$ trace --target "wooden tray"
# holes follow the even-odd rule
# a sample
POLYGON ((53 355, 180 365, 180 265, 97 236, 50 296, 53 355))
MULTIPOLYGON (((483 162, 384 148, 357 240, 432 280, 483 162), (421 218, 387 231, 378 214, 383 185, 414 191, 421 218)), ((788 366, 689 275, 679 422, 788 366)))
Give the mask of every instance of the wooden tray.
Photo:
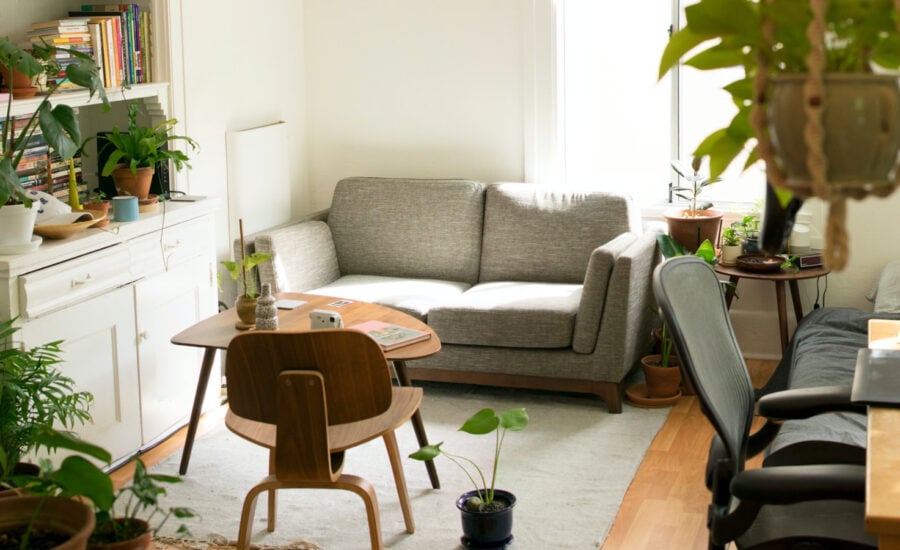
POLYGON ((767 256, 760 254, 739 255, 736 261, 736 266, 740 269, 755 272, 772 272, 779 271, 784 262, 784 258, 777 256, 767 256))
POLYGON ((74 220, 68 223, 52 223, 62 216, 58 216, 48 220, 50 223, 38 224, 34 225, 34 233, 48 239, 61 239, 69 237, 94 225, 102 221, 106 218, 105 214, 101 212, 85 211, 80 213, 73 213, 65 216, 74 220))

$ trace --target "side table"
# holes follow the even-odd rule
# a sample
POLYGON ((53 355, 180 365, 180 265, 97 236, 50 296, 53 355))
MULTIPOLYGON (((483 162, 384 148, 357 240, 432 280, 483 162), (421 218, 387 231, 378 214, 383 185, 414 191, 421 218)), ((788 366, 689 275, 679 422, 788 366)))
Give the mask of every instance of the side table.
POLYGON ((726 292, 726 305, 730 309, 738 282, 742 278, 775 282, 775 287, 778 311, 779 325, 782 353, 786 349, 789 339, 788 335, 785 288, 785 282, 789 283, 795 317, 798 323, 803 317, 803 313, 797 281, 821 277, 831 273, 827 267, 817 267, 801 269, 794 271, 781 270, 772 272, 755 272, 741 269, 735 266, 725 266, 718 264, 714 268, 717 273, 728 276, 732 285, 726 292))

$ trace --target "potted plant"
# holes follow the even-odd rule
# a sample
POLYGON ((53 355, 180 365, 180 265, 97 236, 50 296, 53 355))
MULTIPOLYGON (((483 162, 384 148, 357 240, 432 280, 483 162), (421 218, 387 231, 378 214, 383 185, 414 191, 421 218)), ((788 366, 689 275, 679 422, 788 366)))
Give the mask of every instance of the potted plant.
POLYGON ((742 254, 756 254, 760 252, 759 238, 760 224, 760 216, 754 212, 743 216, 740 220, 732 223, 732 227, 736 228, 736 232, 740 239, 742 248, 742 254))
POLYGON ((139 105, 138 101, 132 101, 128 108, 128 132, 121 132, 117 126, 107 135, 104 149, 110 151, 101 173, 105 176, 112 175, 118 194, 136 196, 142 201, 148 198, 152 178, 158 163, 172 161, 177 171, 185 167, 190 168, 189 158, 185 152, 168 146, 175 141, 183 141, 194 151, 199 145, 189 136, 169 135, 170 130, 178 123, 176 119, 166 120, 154 126, 143 126, 138 123, 139 105))
POLYGON ((92 227, 104 227, 108 226, 110 222, 109 217, 109 212, 111 201, 107 199, 105 193, 98 188, 89 192, 89 193, 85 201, 82 205, 83 209, 90 210, 102 213, 106 217, 101 221, 92 227))
POLYGON ((697 146, 694 155, 710 155, 710 177, 718 177, 751 142, 755 142, 748 165, 764 159, 769 183, 778 189, 767 192, 763 248, 770 254, 778 253, 803 198, 815 196, 831 202, 826 253, 831 269, 841 269, 846 261, 845 198, 860 198, 868 194, 885 195, 893 189, 900 141, 900 88, 895 74, 875 74, 884 70, 896 72, 900 64, 900 33, 896 25, 898 14, 891 0, 851 1, 808 1, 702 0, 685 8, 686 24, 671 37, 660 61, 659 76, 664 75, 684 57, 689 56, 684 63, 701 70, 741 67, 745 76, 725 87, 737 106, 737 114, 725 127, 712 133, 697 146))
MULTIPOLYGON (((33 114, 18 120, 25 120, 25 124, 12 123, 12 101, 7 102, 6 115, 0 133, 0 218, 0 245, 26 245, 32 241, 36 211, 20 182, 17 170, 25 150, 38 128, 50 147, 66 162, 77 152, 82 141, 79 123, 74 110, 68 105, 52 106, 51 99, 58 89, 58 84, 53 84, 43 96, 33 114)), ((88 89, 92 98, 96 92, 102 100, 104 109, 109 109, 104 87, 96 66, 90 56, 77 51, 48 45, 34 45, 30 53, 15 45, 6 37, 0 37, 0 66, 11 71, 17 71, 31 78, 43 73, 55 76, 62 70, 54 58, 57 51, 66 51, 75 60, 65 67, 65 74, 70 81, 88 89)), ((6 91, 12 94, 14 83, 10 77, 3 85, 6 91)))
POLYGON ((88 408, 94 399, 89 392, 75 392, 75 383, 55 368, 61 362, 59 342, 54 342, 28 349, 13 341, 13 337, 18 328, 13 326, 15 319, 0 323, 0 342, 5 342, 0 350, 0 443, 0 489, 14 490, 17 486, 16 477, 24 471, 34 473, 34 468, 19 466, 26 455, 41 448, 50 448, 41 436, 55 425, 65 428, 71 428, 90 419, 88 408))
POLYGON ((666 212, 664 216, 667 221, 670 235, 683 246, 691 251, 696 250, 705 239, 713 243, 717 242, 719 234, 723 212, 712 208, 712 202, 700 202, 700 195, 706 187, 722 179, 708 177, 701 172, 702 157, 695 157, 689 166, 678 160, 672 162, 672 167, 679 176, 687 181, 687 185, 680 185, 673 187, 673 191, 677 197, 688 201, 688 208, 684 209, 680 208, 666 212))
MULTIPOLYGON (((153 537, 172 516, 181 519, 195 517, 193 510, 183 507, 162 508, 159 499, 167 493, 162 484, 182 482, 180 477, 160 474, 149 474, 141 458, 134 458, 135 470, 131 484, 123 487, 116 492, 114 498, 99 504, 94 502, 96 524, 88 542, 88 548, 92 550, 141 550, 151 547, 153 537), (119 509, 115 508, 116 502, 120 505, 119 509)), ((181 524, 176 534, 190 536, 187 526, 181 524)))
POLYGON ((460 510, 463 533, 462 541, 465 546, 478 548, 501 547, 512 540, 512 526, 513 510, 516 500, 512 493, 495 488, 502 444, 507 431, 521 431, 528 425, 529 418, 524 408, 514 408, 497 415, 492 408, 484 408, 465 421, 458 430, 475 435, 495 434, 492 472, 489 485, 481 468, 471 459, 446 452, 442 448, 443 442, 433 445, 425 445, 409 456, 416 460, 429 461, 442 454, 461 468, 472 483, 476 489, 462 494, 456 501, 456 506, 460 510))
POLYGON ((730 226, 722 230, 722 244, 719 263, 725 266, 731 266, 735 265, 737 257, 742 254, 742 247, 741 236, 738 231, 737 222, 733 222, 730 226))
POLYGON ((673 349, 673 342, 668 333, 666 325, 663 321, 660 332, 660 353, 647 355, 641 358, 641 364, 646 384, 646 396, 651 400, 661 400, 661 404, 672 404, 673 398, 677 399, 682 394, 680 389, 682 378, 678 362, 674 360, 673 349))
POLYGON ((245 245, 242 219, 239 219, 239 227, 241 258, 237 261, 222 261, 221 263, 228 272, 232 280, 239 282, 240 290, 234 306, 240 320, 236 324, 236 328, 243 330, 255 326, 257 300, 258 294, 255 281, 255 277, 252 272, 253 268, 265 262, 271 257, 271 253, 254 252, 249 255, 245 253, 245 245))

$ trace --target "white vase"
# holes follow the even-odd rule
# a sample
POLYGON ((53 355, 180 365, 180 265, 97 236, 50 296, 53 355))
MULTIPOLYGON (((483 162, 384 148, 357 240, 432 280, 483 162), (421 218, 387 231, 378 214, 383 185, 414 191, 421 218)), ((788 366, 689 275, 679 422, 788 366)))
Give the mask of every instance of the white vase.
POLYGON ((31 208, 27 208, 23 205, 20 204, 16 205, 5 205, 0 208, 0 245, 8 246, 13 245, 24 245, 30 243, 32 239, 34 226, 37 213, 37 204, 33 204, 31 208))

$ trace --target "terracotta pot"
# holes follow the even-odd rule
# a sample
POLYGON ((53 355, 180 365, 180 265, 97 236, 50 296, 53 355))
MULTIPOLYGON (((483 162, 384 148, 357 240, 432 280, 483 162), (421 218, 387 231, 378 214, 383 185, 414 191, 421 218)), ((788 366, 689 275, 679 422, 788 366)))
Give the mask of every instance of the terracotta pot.
MULTIPOLYGON (((29 88, 33 86, 32 78, 25 74, 17 70, 14 70, 12 76, 12 87, 15 89, 29 88)), ((2 79, 2 89, 5 91, 9 89, 9 81, 10 77, 9 70, 5 67, 0 67, 0 79, 2 79)))
MULTIPOLYGON (((900 86, 895 75, 856 74, 831 73, 823 75, 824 93, 824 105, 822 119, 824 130, 823 152, 827 158, 827 181, 832 182, 881 182, 892 180, 891 175, 897 165, 897 152, 900 147, 900 86)), ((776 154, 783 162, 785 174, 788 180, 810 181, 807 164, 807 146, 803 135, 806 127, 803 92, 806 74, 773 76, 768 116, 770 130, 776 154)))
POLYGON ((35 515, 34 526, 64 533, 69 537, 64 542, 54 547, 54 550, 82 550, 86 548, 87 541, 95 525, 94 514, 90 507, 76 500, 58 497, 21 496, 0 499, 0 532, 28 524, 35 515))
POLYGON ((148 199, 150 188, 155 169, 151 167, 138 168, 136 174, 126 167, 121 167, 114 170, 111 174, 116 188, 117 195, 135 196, 141 199, 148 199))
POLYGON ((512 538, 513 512, 516 501, 515 496, 509 492, 496 489, 494 502, 505 501, 508 505, 500 510, 479 512, 467 510, 466 501, 473 496, 477 496, 478 492, 473 490, 463 494, 456 500, 456 506, 460 511, 463 534, 462 541, 467 548, 503 548, 512 538))
POLYGON ((152 535, 150 527, 146 521, 139 519, 127 520, 129 519, 120 518, 113 521, 121 525, 127 522, 134 524, 134 529, 140 532, 140 535, 130 539, 115 542, 101 543, 92 541, 88 543, 87 550, 145 550, 151 548, 152 542, 152 535))
POLYGON ((108 226, 110 222, 109 217, 109 212, 111 201, 108 200, 104 200, 99 202, 88 202, 83 204, 83 209, 105 213, 106 217, 104 220, 94 226, 95 227, 104 227, 108 226))
POLYGON ((667 367, 659 367, 660 355, 647 355, 640 360, 645 377, 648 396, 652 398, 664 398, 673 397, 679 393, 681 382, 681 369, 673 366, 667 367))
POLYGON ((683 209, 669 210, 664 215, 667 221, 669 233, 674 240, 691 252, 696 252, 702 242, 707 239, 716 247, 718 242, 724 213, 716 209, 710 209, 699 211, 693 216, 689 216, 689 210, 683 209))
POLYGON ((256 312, 257 300, 254 298, 248 298, 244 295, 239 295, 235 303, 235 308, 240 321, 239 320, 238 328, 248 328, 255 325, 256 319, 256 312))

